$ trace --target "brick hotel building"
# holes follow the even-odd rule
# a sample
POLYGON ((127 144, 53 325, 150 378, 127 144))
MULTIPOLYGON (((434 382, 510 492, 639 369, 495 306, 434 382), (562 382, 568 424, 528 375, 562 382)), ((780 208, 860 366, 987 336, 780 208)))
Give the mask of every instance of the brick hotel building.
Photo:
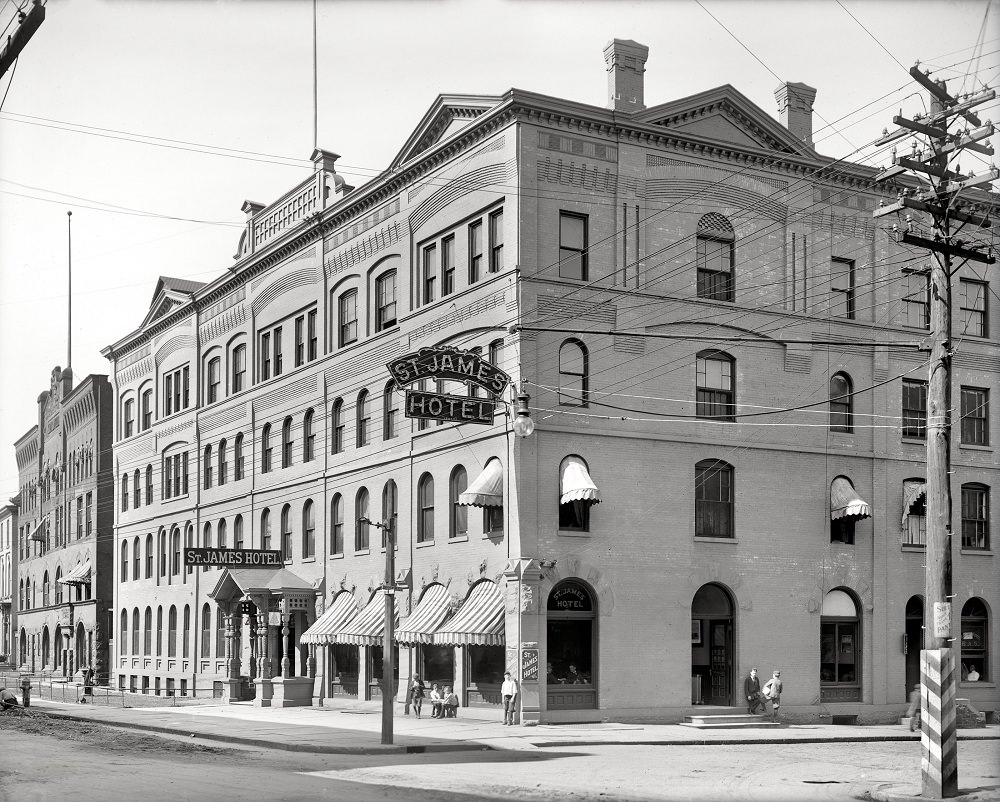
MULTIPOLYGON (((361 518, 392 526, 395 542, 398 682, 404 689, 412 676, 456 686, 463 706, 495 708, 505 668, 521 678, 521 722, 681 716, 695 704, 741 705, 739 683, 751 665, 783 669, 789 715, 889 717, 903 706, 918 672, 924 577, 924 469, 926 354, 916 347, 928 334, 927 277, 900 269, 927 257, 902 247, 872 214, 882 196, 872 168, 820 156, 812 139, 813 88, 792 82, 777 89, 778 121, 728 85, 654 106, 644 103, 645 46, 616 39, 606 49, 609 101, 606 109, 515 89, 499 96, 440 95, 382 174, 358 189, 344 183, 331 152, 316 150, 314 174, 271 203, 245 202, 246 225, 234 262, 205 284, 162 277, 143 322, 106 349, 115 397, 114 682, 127 689, 220 695, 264 705, 322 704, 334 697, 381 697, 384 535, 361 518), (406 417, 385 365, 401 355, 440 345, 476 350, 527 392, 534 434, 515 437, 513 389, 502 393, 492 424, 419 422, 406 417), (266 569, 185 567, 184 546, 279 550, 284 564, 266 569)), ((964 674, 959 693, 984 711, 997 710, 997 608, 995 403, 998 381, 996 267, 960 267, 955 282, 952 592, 964 674)), ((432 381, 421 389, 459 395, 485 391, 432 381)))

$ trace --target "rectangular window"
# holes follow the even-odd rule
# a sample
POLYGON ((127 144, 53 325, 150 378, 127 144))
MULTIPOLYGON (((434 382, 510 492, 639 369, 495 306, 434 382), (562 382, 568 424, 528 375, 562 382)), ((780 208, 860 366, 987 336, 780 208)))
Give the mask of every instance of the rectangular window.
POLYGON ((311 361, 315 360, 318 355, 317 315, 317 310, 308 311, 307 322, 308 350, 307 360, 311 361))
POLYGON ((504 527, 504 510, 503 506, 488 506, 483 508, 483 529, 484 535, 498 535, 503 533, 504 527))
POLYGON ((185 409, 189 408, 190 404, 190 392, 189 371, 189 367, 184 367, 181 372, 182 376, 183 394, 182 398, 183 406, 181 408, 181 400, 178 401, 178 409, 182 408, 185 409))
POLYGON ((730 421, 735 421, 735 416, 732 369, 734 364, 726 358, 697 357, 696 417, 730 421))
POLYGON ((832 316, 850 319, 855 319, 855 260, 834 257, 831 264, 831 305, 830 312, 832 316))
POLYGON ((83 536, 83 523, 84 519, 83 514, 84 504, 84 500, 82 496, 77 498, 76 517, 76 534, 78 540, 83 536))
POLYGON ((734 288, 733 273, 734 255, 733 242, 698 236, 696 244, 697 272, 697 297, 730 302, 734 302, 734 288))
POLYGON ((925 494, 911 504, 907 513, 906 526, 903 533, 903 545, 926 547, 926 498, 925 494))
POLYGON ((356 341, 358 337, 357 300, 357 291, 350 291, 341 296, 339 302, 339 345, 342 347, 356 341))
POLYGON ((271 337, 270 333, 262 333, 260 341, 261 367, 261 380, 268 380, 271 375, 271 337))
POLYGON ((142 396, 142 408, 141 412, 142 416, 142 422, 143 430, 147 430, 151 427, 152 421, 152 390, 146 390, 142 396))
POLYGON ((902 322, 905 326, 923 329, 929 329, 930 321, 930 289, 929 274, 925 272, 907 274, 905 291, 902 301, 902 322))
POLYGON ((304 316, 300 316, 295 319, 294 329, 295 337, 295 367, 301 366, 305 360, 305 333, 304 328, 305 324, 305 320, 304 316))
POLYGON ((167 416, 171 415, 173 411, 173 399, 172 386, 173 378, 172 374, 167 374, 164 378, 164 415, 167 416))
POLYGON ((274 377, 281 376, 282 370, 282 326, 277 326, 273 332, 274 358, 274 377))
POLYGON ((243 344, 236 347, 233 351, 232 384, 232 392, 235 393, 242 391, 245 386, 246 360, 246 348, 243 344))
POLYGON ((588 217, 560 211, 559 232, 559 277, 585 281, 588 277, 588 261, 587 257, 588 237, 588 217))
POLYGON ((212 358, 208 364, 208 375, 207 404, 215 403, 219 398, 219 390, 221 382, 221 358, 212 358))
POLYGON ((989 550, 989 501, 988 488, 981 485, 965 485, 961 489, 962 543, 962 549, 989 550))
POLYGON ((132 436, 134 427, 134 416, 133 401, 129 400, 124 403, 124 437, 127 438, 132 436))
POLYGON ((397 320, 396 303, 396 271, 391 271, 379 277, 376 284, 376 331, 381 331, 395 325, 397 320))
POLYGON ((442 297, 446 296, 455 291, 455 274, 456 270, 455 263, 455 240, 454 236, 448 236, 442 240, 441 266, 442 288, 442 297))
POLYGON ((483 226, 481 220, 470 224, 468 231, 469 269, 469 285, 476 283, 482 276, 483 244, 483 226))
POLYGON ((902 380, 902 437, 926 439, 927 413, 927 382, 914 380, 902 380))
POLYGON ((987 306, 988 283, 980 281, 961 279, 959 293, 960 311, 960 321, 963 328, 963 334, 978 337, 989 337, 987 306))
POLYGON ((431 245, 423 248, 423 303, 428 304, 434 301, 436 296, 436 285, 437 279, 436 264, 436 245, 431 245))
POLYGON ((701 537, 733 537, 733 499, 732 472, 728 467, 715 465, 704 467, 696 467, 696 485, 695 489, 696 523, 695 535, 701 537))
POLYGON ((961 391, 961 444, 985 446, 989 445, 989 389, 962 386, 961 391))
POLYGON ((494 273, 499 272, 504 268, 503 255, 503 249, 504 245, 503 234, 503 209, 493 212, 489 217, 489 237, 490 241, 489 268, 489 272, 494 273))

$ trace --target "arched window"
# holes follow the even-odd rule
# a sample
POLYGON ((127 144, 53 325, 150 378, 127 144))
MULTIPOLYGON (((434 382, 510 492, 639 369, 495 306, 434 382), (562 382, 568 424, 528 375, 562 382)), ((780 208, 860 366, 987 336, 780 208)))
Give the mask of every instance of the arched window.
POLYGON ((418 542, 434 541, 434 483, 433 476, 429 473, 425 473, 420 477, 417 490, 418 512, 418 542))
MULTIPOLYGON (((382 500, 382 521, 390 527, 393 543, 396 543, 395 537, 397 525, 398 505, 398 495, 396 483, 390 479, 386 483, 383 489, 382 500)), ((385 530, 382 530, 382 548, 387 548, 387 542, 388 536, 385 530)))
POLYGON ((858 608, 852 596, 843 589, 835 589, 828 592, 824 598, 821 615, 820 672, 821 702, 861 701, 861 683, 860 670, 862 665, 858 608))
POLYGON ((228 468, 227 439, 222 439, 219 444, 217 461, 218 475, 218 483, 220 486, 225 485, 228 479, 228 468))
POLYGON ((589 586, 579 580, 569 579, 556 584, 548 596, 546 618, 547 661, 549 665, 548 675, 552 677, 547 692, 549 709, 592 709, 597 707, 598 667, 598 611, 594 594, 589 586), (563 686, 573 686, 571 691, 563 686))
POLYGON ((181 548, 180 529, 175 526, 172 531, 171 536, 171 576, 179 576, 181 573, 181 548))
POLYGON ((243 515, 237 515, 234 520, 234 539, 233 548, 239 550, 244 549, 244 542, 243 519, 243 515))
POLYGON ((123 438, 128 438, 132 436, 134 432, 134 401, 130 399, 125 401, 123 415, 123 438))
POLYGON ((151 533, 146 536, 145 578, 152 578, 154 566, 154 545, 153 536, 151 533))
POLYGON ((331 501, 330 518, 330 555, 342 555, 344 550, 344 506, 342 494, 336 493, 331 501))
POLYGON ((134 580, 138 580, 142 577, 141 570, 141 543, 140 539, 137 535, 133 541, 133 566, 132 575, 134 580))
POLYGON ((729 355, 719 351, 709 350, 698 353, 696 360, 696 417, 731 422, 735 422, 735 360, 729 355))
POLYGON ((127 582, 129 578, 129 568, 128 545, 128 541, 123 541, 121 545, 121 560, 120 577, 119 581, 123 582, 127 582))
POLYGON ((983 600, 973 597, 963 605, 961 617, 961 677, 963 682, 990 682, 989 661, 989 619, 987 607, 983 600))
POLYGON ((577 455, 569 455, 561 461, 559 468, 559 506, 558 521, 560 530, 585 532, 590 530, 590 508, 595 504, 600 502, 600 493, 590 474, 589 466, 584 459, 577 455))
POLYGON ((358 318, 357 307, 358 293, 356 289, 342 294, 338 301, 338 339, 339 347, 343 347, 358 340, 358 318))
POLYGON ((132 644, 131 653, 134 655, 140 655, 140 612, 138 607, 133 609, 132 622, 132 644))
POLYGON ((124 512, 129 510, 129 478, 127 473, 122 475, 121 480, 121 510, 124 512))
MULTIPOLYGON (((188 523, 185 528, 185 535, 184 542, 186 548, 193 548, 195 544, 194 529, 193 524, 188 523)), ((189 564, 186 568, 186 573, 189 575, 193 573, 193 566, 189 564)))
POLYGON ((55 577, 54 590, 55 602, 57 605, 63 603, 63 584, 59 581, 62 577, 62 572, 61 567, 57 567, 55 577))
POLYGON ((734 537, 734 471, 732 466, 722 461, 709 459, 698 462, 695 467, 695 535, 699 537, 734 537))
POLYGON ((189 657, 190 632, 191 624, 190 606, 185 604, 183 615, 182 655, 183 659, 189 657))
POLYGON ((151 428, 153 411, 152 389, 148 389, 142 392, 141 402, 142 428, 144 431, 151 428))
POLYGON ((397 320, 396 293, 397 278, 396 271, 392 270, 385 273, 377 278, 375 288, 375 330, 378 332, 396 325, 397 320))
POLYGON ((209 604, 205 603, 202 609, 201 618, 201 635, 200 656, 204 658, 210 657, 211 653, 211 610, 209 604))
POLYGON ((128 622, 129 616, 127 610, 123 609, 120 616, 120 630, 119 641, 122 654, 127 653, 129 641, 128 640, 128 622))
POLYGON ((148 505, 152 504, 153 500, 153 470, 152 465, 147 465, 145 472, 146 487, 145 504, 148 505))
POLYGON ((368 400, 368 390, 363 390, 358 393, 356 409, 356 443, 358 448, 368 445, 369 441, 370 415, 368 400))
POLYGON ((207 371, 207 403, 212 404, 218 401, 220 397, 221 375, 221 357, 215 357, 208 362, 207 371))
POLYGON ((227 523, 225 519, 221 519, 218 523, 217 536, 217 548, 223 549, 227 549, 227 523))
POLYGON ((467 508, 459 504, 460 495, 468 488, 468 476, 466 470, 462 465, 458 465, 452 471, 449 483, 449 537, 454 538, 468 535, 467 508))
POLYGON ((291 416, 285 418, 282 427, 282 467, 286 468, 292 465, 293 453, 292 422, 291 416))
POLYGON ((42 606, 47 608, 50 604, 50 580, 48 571, 44 571, 42 586, 43 590, 42 597, 42 606))
POLYGON ((243 435, 241 431, 237 436, 234 443, 234 480, 238 481, 244 478, 243 435))
POLYGON ((362 551, 368 550, 370 546, 369 533, 369 525, 367 522, 369 514, 369 494, 366 488, 362 487, 357 493, 356 497, 355 514, 356 527, 355 540, 355 551, 362 551))
POLYGON ((215 654, 217 658, 225 657, 225 645, 226 641, 225 634, 225 613, 220 606, 216 611, 216 647, 215 654))
POLYGON ((151 607, 146 607, 144 615, 143 644, 143 656, 152 656, 152 611, 151 607))
POLYGON ((261 473, 267 473, 271 471, 272 461, 272 447, 270 441, 271 429, 271 424, 265 424, 262 429, 261 438, 261 473))
POLYGON ((831 431, 853 432, 853 408, 852 385, 851 379, 846 373, 838 372, 830 379, 830 427, 831 431))
POLYGON ((246 345, 242 344, 235 347, 232 352, 231 379, 231 393, 235 394, 242 391, 245 387, 246 367, 246 345))
POLYGON ((155 653, 157 657, 162 656, 163 632, 163 610, 162 606, 158 606, 156 616, 156 644, 155 653))
POLYGON ((315 432, 313 427, 314 421, 314 410, 311 408, 305 412, 303 420, 303 461, 308 462, 313 460, 315 456, 315 432))
POLYGON ((204 450, 203 469, 204 480, 203 485, 206 490, 212 488, 213 478, 212 451, 212 447, 210 444, 205 446, 204 450))
POLYGON ((735 234, 732 225, 724 215, 710 212, 699 220, 697 231, 697 296, 703 298, 732 302, 734 298, 734 248, 735 234))
POLYGON ((315 508, 312 499, 307 499, 303 506, 302 516, 303 520, 302 527, 302 558, 311 558, 315 557, 315 508))
POLYGON ((586 407, 588 405, 589 361, 588 351, 582 342, 570 338, 561 344, 559 352, 559 404, 566 406, 586 407))
POLYGON ((262 550, 272 550, 271 524, 271 518, 269 509, 264 509, 261 514, 261 546, 262 550))
POLYGON ((139 469, 135 469, 133 476, 133 498, 134 500, 133 505, 136 510, 141 506, 141 474, 139 469))
POLYGON ((342 453, 344 449, 344 435, 345 429, 343 411, 343 400, 340 397, 333 402, 331 409, 331 453, 335 454, 342 453))
POLYGON ((398 424, 399 410, 396 399, 395 392, 396 387, 394 381, 389 381, 386 385, 383 392, 383 440, 390 440, 398 436, 398 424))
POLYGON ((961 486, 962 549, 984 550, 988 551, 990 547, 989 533, 990 525, 990 488, 986 485, 975 483, 968 483, 961 486))
POLYGON ((281 550, 283 560, 288 561, 292 560, 292 536, 291 513, 291 505, 287 504, 283 508, 281 514, 281 550))
POLYGON ((177 649, 177 606, 171 605, 169 609, 168 618, 167 657, 175 657, 177 649))

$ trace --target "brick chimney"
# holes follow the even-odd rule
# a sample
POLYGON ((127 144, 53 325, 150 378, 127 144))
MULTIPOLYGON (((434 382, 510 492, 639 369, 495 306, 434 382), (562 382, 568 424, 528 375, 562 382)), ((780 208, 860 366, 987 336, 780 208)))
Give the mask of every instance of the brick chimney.
POLYGON ((649 48, 632 40, 613 39, 604 49, 604 57, 607 65, 609 98, 607 107, 616 111, 635 112, 645 109, 643 76, 645 63, 648 57, 649 48))
POLYGON ((803 83, 788 82, 778 87, 774 92, 778 105, 779 121, 795 136, 811 146, 813 127, 812 119, 813 105, 817 90, 803 83))

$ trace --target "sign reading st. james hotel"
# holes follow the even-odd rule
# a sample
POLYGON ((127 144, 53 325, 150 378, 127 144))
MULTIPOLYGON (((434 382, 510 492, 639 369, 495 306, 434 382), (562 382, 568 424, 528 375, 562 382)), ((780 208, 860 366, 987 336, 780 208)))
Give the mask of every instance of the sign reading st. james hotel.
POLYGON ((487 394, 486 398, 452 395, 421 390, 406 389, 405 416, 412 418, 492 424, 496 398, 507 388, 511 381, 510 376, 484 359, 476 352, 457 349, 449 346, 427 348, 398 358, 386 365, 397 386, 401 388, 429 379, 457 382, 482 388, 487 394))

